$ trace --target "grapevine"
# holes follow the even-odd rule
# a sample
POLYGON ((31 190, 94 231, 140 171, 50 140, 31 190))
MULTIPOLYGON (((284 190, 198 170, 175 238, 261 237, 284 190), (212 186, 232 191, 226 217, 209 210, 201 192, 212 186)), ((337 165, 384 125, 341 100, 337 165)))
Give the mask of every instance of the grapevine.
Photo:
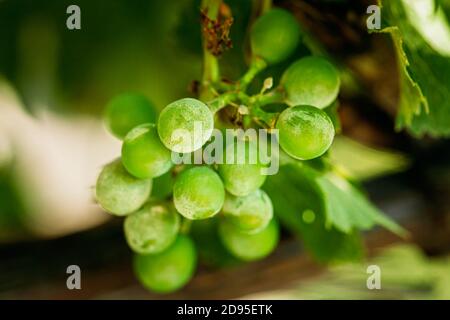
POLYGON ((129 93, 115 98, 108 104, 105 116, 106 125, 115 136, 123 140, 121 158, 105 166, 97 181, 96 200, 108 213, 124 217, 124 230, 126 241, 135 254, 134 263, 136 276, 148 290, 163 293, 174 291, 184 286, 194 274, 197 258, 195 245, 190 236, 190 225, 204 219, 218 219, 217 234, 230 254, 243 261, 262 259, 270 254, 277 245, 280 231, 269 195, 261 189, 267 177, 263 170, 271 164, 260 159, 260 152, 264 143, 259 136, 237 136, 232 140, 242 142, 244 154, 240 157, 234 142, 215 152, 231 156, 233 161, 187 164, 174 162, 174 155, 182 155, 191 160, 197 152, 207 150, 212 143, 214 131, 231 127, 242 130, 251 128, 264 131, 267 135, 277 137, 283 155, 293 161, 314 159, 325 154, 334 140, 335 130, 330 117, 322 110, 336 101, 340 84, 338 70, 324 58, 312 56, 300 59, 287 68, 278 86, 273 89, 273 78, 266 79, 260 91, 255 94, 249 90, 253 81, 262 71, 291 57, 300 43, 301 33, 295 17, 285 9, 269 8, 254 22, 250 32, 251 57, 248 69, 239 79, 232 81, 221 79, 218 55, 230 47, 229 28, 233 19, 221 16, 221 0, 204 1, 201 9, 204 39, 204 68, 197 98, 187 97, 172 102, 162 109, 157 119, 153 105, 140 95, 129 93), (265 107, 274 103, 284 105, 284 111, 268 112, 265 107), (222 109, 231 110, 232 117, 223 117, 222 109), (252 161, 250 154, 256 154, 256 161, 252 161))

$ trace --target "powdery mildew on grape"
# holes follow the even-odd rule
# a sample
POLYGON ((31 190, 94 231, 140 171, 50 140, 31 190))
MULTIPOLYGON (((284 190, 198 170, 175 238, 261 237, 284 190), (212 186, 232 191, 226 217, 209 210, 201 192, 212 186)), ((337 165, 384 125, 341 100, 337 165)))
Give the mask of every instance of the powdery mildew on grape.
POLYGON ((198 167, 189 169, 182 173, 180 175, 175 182, 174 187, 174 203, 177 210, 184 216, 189 219, 202 219, 210 217, 218 213, 223 205, 225 194, 223 184, 219 176, 213 170, 206 167, 198 167))
POLYGON ((127 216, 124 223, 124 227, 126 239, 131 248, 135 251, 142 254, 158 253, 169 247, 175 240, 179 230, 180 224, 179 216, 175 211, 175 210, 163 205, 157 204, 147 204, 138 211, 127 216))
POLYGON ((241 229, 250 233, 255 233, 260 231, 265 228, 273 217, 273 208, 271 200, 265 192, 261 190, 257 190, 244 197, 235 197, 227 195, 223 208, 224 214, 229 217, 231 222, 241 229))
POLYGON ((287 109, 280 114, 276 127, 280 130, 280 145, 289 155, 295 158, 303 160, 311 159, 319 156, 326 152, 331 145, 334 137, 334 127, 328 116, 320 109, 310 106, 295 106, 287 109))
POLYGON ((175 152, 186 153, 194 151, 200 148, 210 139, 214 125, 214 121, 213 114, 205 104, 198 100, 190 98, 184 98, 168 105, 161 113, 158 122, 158 133, 162 141, 166 147, 175 152))
POLYGON ((151 192, 152 182, 151 180, 140 180, 135 178, 128 174, 121 164, 120 158, 104 167, 97 181, 96 190, 96 198, 101 207, 105 210, 113 214, 121 216, 128 214, 140 208, 148 198, 151 192))

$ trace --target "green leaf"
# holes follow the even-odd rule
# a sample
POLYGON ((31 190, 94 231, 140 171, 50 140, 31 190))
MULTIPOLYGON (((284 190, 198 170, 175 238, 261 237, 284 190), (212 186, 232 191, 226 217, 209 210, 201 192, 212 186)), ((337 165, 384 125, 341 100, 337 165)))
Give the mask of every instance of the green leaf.
POLYGON ((406 156, 398 152, 387 150, 374 149, 344 136, 336 136, 330 150, 329 155, 331 162, 341 170, 348 176, 359 181, 366 180, 376 177, 403 171, 409 166, 410 162, 406 156))
POLYGON ((276 175, 269 177, 265 183, 264 188, 271 198, 273 203, 276 216, 285 227, 299 236, 303 241, 305 247, 318 262, 331 262, 352 261, 359 260, 363 255, 363 249, 360 236, 358 232, 354 231, 348 234, 341 232, 333 227, 325 227, 325 214, 321 194, 317 188, 314 179, 308 172, 298 165, 292 164, 280 168, 280 172, 276 175))
POLYGON ((376 225, 382 226, 394 233, 406 238, 407 233, 405 230, 379 211, 375 206, 371 204, 361 192, 345 179, 332 172, 317 176, 316 180, 322 194, 325 206, 326 218, 326 225, 335 227, 339 230, 346 233, 351 232, 355 229, 362 230, 366 230, 370 229, 376 225))
POLYGON ((450 89, 448 75, 450 71, 450 29, 447 18, 448 0, 440 1, 437 7, 432 0, 413 2, 404 0, 394 1, 378 1, 382 7, 383 28, 381 32, 389 33, 393 39, 397 54, 400 74, 400 91, 399 112, 397 118, 397 128, 408 128, 414 135, 419 136, 426 134, 437 137, 441 136, 450 137, 450 89))

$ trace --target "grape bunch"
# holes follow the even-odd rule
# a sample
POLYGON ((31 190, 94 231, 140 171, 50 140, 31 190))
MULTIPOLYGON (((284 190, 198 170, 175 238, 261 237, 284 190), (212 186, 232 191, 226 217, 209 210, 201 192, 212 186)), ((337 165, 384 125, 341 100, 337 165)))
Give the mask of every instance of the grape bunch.
POLYGON ((167 105, 157 116, 155 107, 143 96, 133 93, 123 94, 113 99, 107 106, 105 114, 106 125, 113 135, 122 140, 121 156, 105 166, 99 175, 96 186, 96 200, 103 209, 113 215, 124 217, 124 236, 134 255, 134 267, 136 276, 147 289, 160 293, 172 292, 184 286, 192 277, 196 269, 198 250, 190 232, 193 224, 205 219, 217 219, 216 233, 225 249, 233 256, 246 262, 264 258, 273 251, 279 241, 279 229, 270 197, 262 188, 267 177, 262 170, 268 165, 259 161, 250 161, 249 154, 258 154, 261 145, 257 138, 241 137, 244 148, 244 156, 237 159, 236 144, 225 145, 222 151, 227 157, 224 163, 174 164, 172 154, 192 154, 207 147, 211 141, 214 128, 223 129, 223 122, 218 121, 217 113, 224 108, 234 108, 242 121, 231 123, 238 128, 261 128, 272 134, 277 131, 279 144, 286 155, 296 160, 307 160, 319 157, 327 151, 333 140, 335 132, 333 122, 324 110, 336 101, 340 85, 339 74, 332 64, 322 57, 312 56, 302 58, 291 64, 283 74, 276 89, 267 84, 258 94, 248 94, 248 87, 256 75, 264 69, 290 57, 298 47, 301 34, 295 18, 287 11, 280 9, 271 9, 257 19, 251 29, 250 38, 252 58, 248 71, 235 82, 214 81, 203 84, 214 94, 212 99, 183 98, 167 105), (264 106, 272 103, 284 104, 282 112, 266 112, 264 106))

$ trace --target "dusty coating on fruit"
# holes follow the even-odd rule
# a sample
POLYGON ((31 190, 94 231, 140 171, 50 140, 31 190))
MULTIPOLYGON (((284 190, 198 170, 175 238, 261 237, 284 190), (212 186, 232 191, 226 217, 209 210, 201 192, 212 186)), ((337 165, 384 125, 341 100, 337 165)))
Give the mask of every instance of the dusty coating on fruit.
POLYGON ((156 254, 146 255, 136 255, 134 259, 134 270, 137 277, 144 286, 150 290, 159 293, 167 293, 175 291, 184 286, 192 277, 195 271, 197 260, 197 256, 195 246, 191 239, 183 235, 179 235, 173 244, 166 250, 156 254))
POLYGON ((144 123, 153 123, 157 120, 156 108, 143 96, 138 94, 126 93, 118 96, 111 100, 108 104, 105 111, 105 117, 106 125, 111 133, 113 133, 118 138, 123 139, 128 132, 133 128, 144 123))
POLYGON ((339 74, 335 67, 324 58, 311 56, 299 60, 295 62, 284 72, 281 82, 286 92, 287 102, 290 106, 301 105, 310 105, 322 109, 330 105, 338 96, 340 85, 340 79, 339 74))
POLYGON ((269 255, 275 248, 279 239, 279 228, 277 223, 272 219, 266 228, 257 233, 253 233, 251 234, 243 232, 227 219, 223 219, 220 223, 219 228, 219 235, 225 247, 236 257, 242 260, 249 261, 261 259, 269 255))
POLYGON ((270 64, 275 64, 285 59, 293 53, 299 42, 300 32, 298 24, 294 16, 287 11, 280 9, 273 9, 268 12, 256 20, 251 30, 250 39, 253 54, 263 59, 270 64))
POLYGON ((149 197, 151 191, 152 183, 150 179, 145 180, 137 179, 129 174, 125 169, 119 159, 118 159, 104 167, 98 178, 96 186, 96 200, 104 210, 112 214, 120 216, 126 215, 139 209, 149 197))
POLYGON ((122 162, 127 171, 134 176, 142 179, 158 177, 169 171, 172 166, 171 153, 161 142, 157 133, 156 126, 153 124, 144 124, 132 129, 125 137, 122 147, 122 162))
POLYGON ((174 208, 161 204, 148 204, 139 210, 127 216, 124 223, 124 231, 127 242, 133 251, 142 254, 151 254, 158 253, 168 248, 176 240, 180 225, 180 219, 174 208))
POLYGON ((226 196, 225 202, 222 210, 225 216, 238 228, 245 232, 252 233, 256 233, 266 228, 273 216, 273 208, 271 200, 265 192, 259 189, 243 197, 236 197, 229 195, 226 196))
POLYGON ((331 120, 326 113, 319 109, 311 106, 296 106, 284 110, 279 117, 276 126, 279 131, 279 142, 284 151, 296 159, 305 160, 312 159, 320 156, 328 150, 332 143, 334 138, 334 127, 331 120))
POLYGON ((174 204, 179 213, 188 219, 194 220, 199 219, 205 219, 213 216, 219 212, 223 205, 225 197, 225 192, 223 184, 218 174, 211 169, 203 166, 188 169, 180 174, 175 180, 173 191, 174 204))
POLYGON ((158 133, 161 140, 167 148, 175 152, 184 153, 188 153, 196 150, 203 146, 210 138, 214 127, 214 118, 212 113, 206 104, 198 100, 190 98, 184 98, 171 103, 162 110, 158 120, 158 133))
MULTIPOLYGON (((234 154, 233 160, 233 164, 221 164, 218 168, 219 173, 223 180, 225 188, 230 194, 237 196, 244 196, 258 189, 265 182, 266 176, 261 173, 264 167, 258 160, 258 151, 256 142, 245 142, 245 154, 236 154, 237 146, 234 144, 227 145, 226 154, 230 154, 234 154), (256 154, 256 158, 251 159, 250 153, 256 154)), ((227 163, 228 161, 228 155, 227 156, 227 163)))

